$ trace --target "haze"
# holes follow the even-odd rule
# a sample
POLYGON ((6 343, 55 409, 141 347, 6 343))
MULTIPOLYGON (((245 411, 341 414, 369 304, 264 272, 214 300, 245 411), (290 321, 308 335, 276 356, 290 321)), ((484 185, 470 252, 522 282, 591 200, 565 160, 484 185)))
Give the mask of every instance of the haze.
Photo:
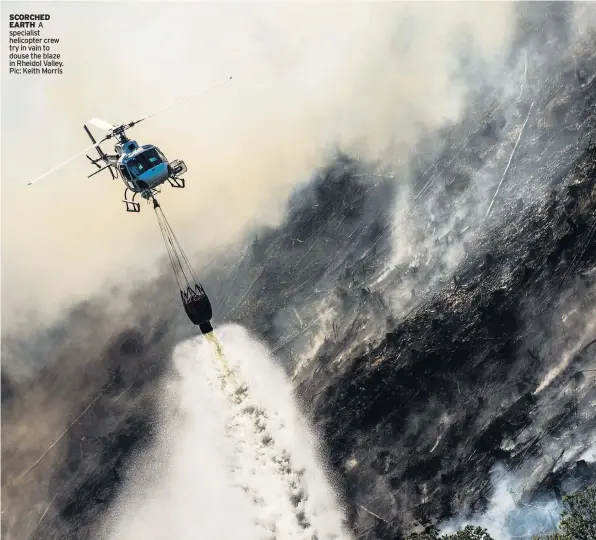
MULTIPOLYGON (((318 3, 55 3, 27 4, 26 11, 51 13, 42 35, 59 37, 64 76, 3 76, 3 304, 5 329, 48 321, 72 303, 106 291, 108 285, 148 282, 161 269, 154 263, 165 254, 151 205, 142 204, 141 214, 127 214, 121 201, 125 186, 105 173, 86 179, 95 170, 84 156, 31 187, 26 183, 90 144, 81 126, 94 115, 113 123, 128 122, 231 75, 234 80, 187 102, 135 128, 129 135, 143 144, 156 143, 170 159, 183 158, 189 169, 185 191, 165 187, 159 200, 184 246, 199 261, 260 225, 280 221, 288 195, 339 147, 367 158, 404 159, 422 131, 458 117, 466 89, 456 76, 458 47, 465 45, 494 63, 504 51, 511 27, 512 7, 509 3, 422 4, 318 3)), ((24 4, 4 3, 3 22, 11 12, 24 12, 24 4)))

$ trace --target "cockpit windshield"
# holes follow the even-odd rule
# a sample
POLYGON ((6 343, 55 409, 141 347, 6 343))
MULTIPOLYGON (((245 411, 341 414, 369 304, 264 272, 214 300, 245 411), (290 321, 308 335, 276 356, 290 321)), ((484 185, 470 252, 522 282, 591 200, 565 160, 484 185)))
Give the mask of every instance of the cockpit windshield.
POLYGON ((156 149, 152 148, 144 151, 126 163, 127 165, 134 175, 138 176, 160 164, 162 161, 156 149))

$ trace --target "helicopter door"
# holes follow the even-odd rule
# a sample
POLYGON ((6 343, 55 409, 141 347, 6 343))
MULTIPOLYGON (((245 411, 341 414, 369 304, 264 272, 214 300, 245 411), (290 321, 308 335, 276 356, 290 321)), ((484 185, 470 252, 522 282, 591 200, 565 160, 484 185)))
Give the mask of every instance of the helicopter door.
POLYGON ((129 189, 135 190, 137 188, 136 187, 130 174, 130 173, 125 165, 121 164, 118 167, 123 178, 129 189))
POLYGON ((119 167, 120 172, 123 178, 124 178, 129 181, 131 180, 131 179, 130 175, 127 169, 124 165, 120 164, 119 167))

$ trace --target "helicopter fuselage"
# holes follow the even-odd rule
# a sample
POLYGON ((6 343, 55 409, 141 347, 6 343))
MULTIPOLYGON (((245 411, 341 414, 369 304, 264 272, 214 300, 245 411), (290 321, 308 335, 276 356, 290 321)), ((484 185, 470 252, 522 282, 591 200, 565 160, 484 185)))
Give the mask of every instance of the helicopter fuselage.
POLYGON ((117 168, 127 188, 134 192, 142 192, 148 189, 152 190, 164 183, 170 176, 169 162, 163 153, 156 146, 149 144, 139 147, 136 141, 129 140, 123 144, 116 144, 115 150, 119 156, 114 164, 117 168))
MULTIPOLYGON (((32 185, 80 156, 85 155, 98 170, 87 176, 90 178, 105 170, 114 180, 120 174, 126 187, 123 202, 125 202, 127 211, 139 212, 139 204, 133 200, 138 193, 149 202, 152 198, 155 202, 154 194, 160 191, 159 187, 167 181, 173 188, 185 188, 185 181, 181 175, 188 171, 184 161, 177 159, 169 162, 158 148, 152 145, 144 145, 140 148, 137 142, 129 139, 126 135, 126 131, 139 123, 149 119, 157 114, 185 101, 201 92, 195 92, 160 109, 131 122, 114 125, 99 118, 92 118, 88 122, 107 133, 98 143, 87 125, 83 123, 83 128, 93 144, 89 147, 29 182, 27 185, 32 185), (116 140, 115 148, 116 154, 110 156, 104 152, 100 145, 110 139, 116 140), (99 155, 95 158, 91 157, 86 153, 94 149, 99 155), (127 198, 128 193, 132 193, 132 199, 127 198)), ((210 89, 233 78, 229 77, 211 86, 210 89)))
POLYGON ((185 182, 181 175, 187 171, 186 165, 180 160, 169 161, 159 148, 154 145, 149 144, 141 146, 135 141, 127 138, 124 131, 135 123, 129 125, 112 126, 110 134, 104 139, 116 137, 117 141, 114 147, 115 154, 109 155, 102 151, 87 126, 83 127, 98 150, 99 158, 93 159, 87 156, 90 161, 100 169, 91 175, 92 176, 107 168, 111 174, 113 179, 117 178, 118 172, 126 188, 123 201, 126 205, 127 211, 137 212, 141 210, 135 199, 137 194, 149 201, 158 192, 158 188, 167 181, 172 187, 179 188, 185 187, 185 182), (102 162, 106 165, 102 167, 97 163, 102 162), (128 197, 131 192, 132 198, 128 197))

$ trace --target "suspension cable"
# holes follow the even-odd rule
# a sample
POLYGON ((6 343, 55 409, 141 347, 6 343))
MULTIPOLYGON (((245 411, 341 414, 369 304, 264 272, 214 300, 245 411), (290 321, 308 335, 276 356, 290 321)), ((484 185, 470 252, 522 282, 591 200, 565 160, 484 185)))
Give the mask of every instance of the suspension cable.
POLYGON ((159 208, 160 212, 169 232, 171 238, 176 245, 178 251, 187 267, 192 278, 195 283, 198 283, 198 279, 187 257, 174 233, 168 221, 160 206, 159 208))
POLYGON ((153 197, 154 209, 170 261, 179 289, 184 308, 191 322, 199 327, 201 332, 206 335, 214 330, 210 322, 212 315, 212 307, 205 291, 199 281, 188 259, 174 233, 157 200, 153 197))
POLYGON ((180 289, 183 288, 176 263, 176 256, 171 240, 169 236, 166 228, 161 217, 160 212, 157 211, 158 207, 156 207, 155 210, 158 221, 159 226, 173 271, 175 278, 180 289))
POLYGON ((158 202, 154 198, 154 208, 162 235, 177 283, 181 292, 185 294, 204 294, 204 290, 200 284, 189 260, 181 246, 158 202))

